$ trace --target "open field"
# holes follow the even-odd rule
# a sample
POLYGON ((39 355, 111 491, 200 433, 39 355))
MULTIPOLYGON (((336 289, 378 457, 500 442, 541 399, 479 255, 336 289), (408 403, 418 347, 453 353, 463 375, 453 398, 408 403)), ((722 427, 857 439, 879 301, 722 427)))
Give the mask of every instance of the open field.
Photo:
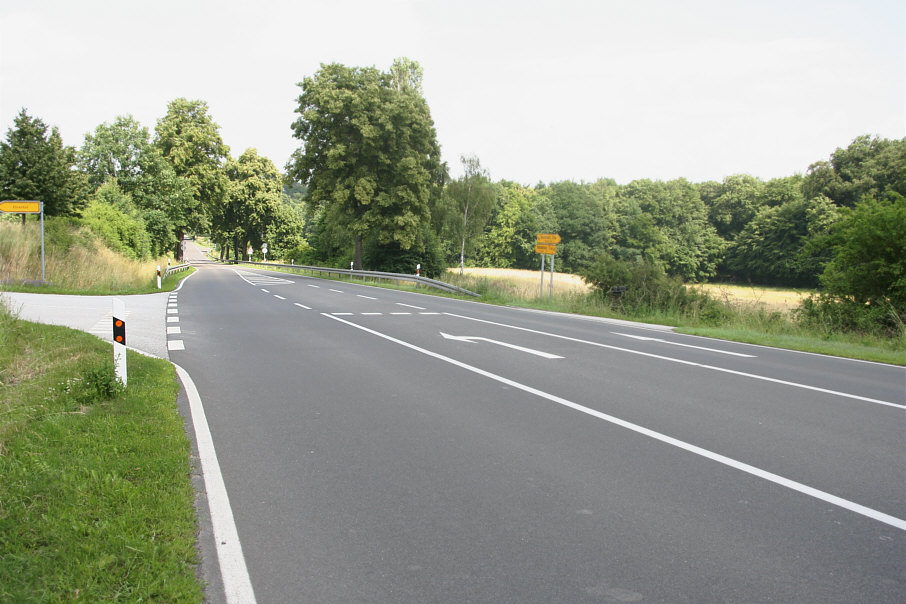
MULTIPOLYGON (((530 297, 538 295, 541 283, 540 270, 505 269, 487 268, 468 268, 464 269, 465 274, 474 276, 503 281, 525 297, 530 297)), ((586 293, 592 289, 577 275, 554 271, 554 293, 586 293)), ((545 293, 549 292, 550 274, 549 270, 545 271, 544 282, 545 293)), ((459 274, 459 267, 447 269, 451 273, 459 274)))
MULTIPOLYGON (((703 284, 690 286, 708 292, 714 298, 725 302, 732 306, 741 306, 755 308, 762 308, 770 312, 776 311, 787 312, 797 307, 808 293, 800 290, 721 284, 703 284)), ((465 274, 503 281, 527 297, 533 297, 539 293, 540 283, 539 271, 512 269, 478 268, 465 268, 465 274)), ((586 293, 592 289, 578 275, 554 272, 554 293, 586 293)), ((547 293, 549 285, 549 272, 546 272, 544 286, 547 293)), ((449 272, 458 274, 459 268, 450 268, 449 272)))

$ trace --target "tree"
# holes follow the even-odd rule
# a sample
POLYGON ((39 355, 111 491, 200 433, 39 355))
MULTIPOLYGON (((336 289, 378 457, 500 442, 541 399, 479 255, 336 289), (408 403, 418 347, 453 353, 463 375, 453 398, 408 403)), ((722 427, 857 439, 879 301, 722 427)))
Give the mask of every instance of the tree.
POLYGON ((219 133, 219 127, 208 114, 208 104, 202 101, 179 98, 169 102, 167 114, 156 123, 154 144, 161 154, 172 166, 176 175, 189 181, 196 205, 180 217, 180 221, 175 224, 177 239, 175 250, 178 258, 182 258, 179 242, 187 230, 204 230, 209 226, 211 213, 224 202, 227 194, 228 182, 222 167, 229 156, 229 147, 225 145, 219 133))
POLYGON ((754 217, 760 207, 763 196, 764 182, 752 176, 743 174, 726 177, 716 191, 708 187, 708 192, 717 196, 704 200, 708 208, 710 222, 716 228, 719 235, 728 241, 732 241, 749 221, 754 217))
POLYGON ((404 251, 420 243, 421 225, 429 220, 429 200, 443 180, 439 148, 429 109, 420 91, 420 67, 414 62, 398 58, 389 74, 370 68, 349 67, 339 64, 322 65, 320 70, 299 84, 302 90, 296 111, 301 116, 293 124, 294 134, 304 145, 294 153, 286 169, 291 177, 307 186, 308 211, 313 215, 322 207, 326 223, 347 229, 352 233, 355 245, 355 267, 362 268, 362 238, 374 234, 379 244, 394 244, 404 251))
POLYGON ((87 134, 83 145, 79 152, 79 162, 91 185, 95 190, 112 179, 131 198, 140 213, 151 238, 152 254, 156 256, 165 253, 173 244, 178 226, 185 228, 192 222, 192 217, 200 203, 194 198, 190 181, 176 175, 174 168, 151 142, 149 132, 131 116, 118 116, 112 124, 105 123, 98 126, 92 134, 87 134))
POLYGON ((5 199, 43 201, 45 216, 77 215, 85 203, 85 179, 75 168, 75 150, 71 147, 64 147, 58 129, 53 127, 48 136, 48 127, 41 119, 30 117, 23 108, 14 121, 15 127, 8 130, 5 142, 0 142, 0 195, 5 199))
POLYGON ((823 196, 807 201, 801 195, 776 207, 764 206, 744 228, 727 250, 726 265, 731 275, 739 279, 770 285, 817 286, 822 254, 806 253, 809 241, 825 233, 836 218, 838 211, 831 201, 823 196))
POLYGON ((906 195, 906 138, 898 140, 883 139, 864 135, 856 138, 846 149, 838 148, 831 156, 830 160, 817 162, 811 165, 802 185, 803 192, 808 199, 824 194, 838 205, 853 208, 865 197, 879 199, 889 192, 906 195))
POLYGON ((495 206, 496 198, 494 188, 490 181, 487 171, 481 167, 479 159, 474 155, 462 155, 460 158, 464 172, 463 176, 447 185, 445 194, 450 212, 446 231, 460 243, 460 272, 463 273, 467 242, 483 230, 495 206))
POLYGON ((833 295, 852 298, 857 304, 880 307, 890 304, 901 314, 906 314, 906 198, 896 193, 890 193, 885 200, 866 198, 853 209, 845 212, 831 228, 830 233, 819 245, 824 244, 831 248, 832 257, 821 275, 821 281, 828 293, 833 295))
POLYGON ((260 249, 265 240, 269 228, 279 218, 282 204, 282 179, 274 164, 267 157, 259 156, 256 149, 250 147, 237 160, 231 159, 226 163, 225 172, 229 182, 229 193, 225 202, 216 208, 212 219, 212 228, 215 238, 222 248, 232 245, 236 258, 241 256, 244 245, 249 244, 255 249, 260 249))

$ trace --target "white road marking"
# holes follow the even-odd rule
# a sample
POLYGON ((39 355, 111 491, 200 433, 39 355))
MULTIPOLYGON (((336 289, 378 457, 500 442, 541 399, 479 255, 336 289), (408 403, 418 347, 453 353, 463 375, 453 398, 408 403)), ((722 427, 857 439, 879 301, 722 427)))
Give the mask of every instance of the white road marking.
POLYGON ((296 306, 307 310, 311 310, 311 307, 309 307, 299 303, 294 303, 296 306))
POLYGON ((268 285, 278 285, 291 284, 295 283, 294 281, 278 277, 240 271, 236 269, 232 269, 235 274, 251 285, 255 286, 268 285))
POLYGON ((279 295, 274 294, 274 297, 281 300, 286 300, 286 298, 279 295))
POLYGON ((337 316, 353 316, 354 314, 355 313, 347 312, 339 312, 335 313, 331 313, 332 315, 337 316))
POLYGON ((853 394, 830 390, 818 387, 745 372, 698 363, 682 359, 671 357, 584 340, 547 332, 460 315, 453 313, 443 313, 446 315, 464 319, 552 337, 603 348, 667 361, 740 376, 823 393, 906 410, 906 405, 871 398, 853 394))
POLYGON ((307 284, 308 287, 316 288, 320 288, 320 286, 311 284, 307 284))
POLYGON ((270 291, 266 289, 263 289, 262 287, 261 291, 265 293, 270 293, 270 291))
POLYGON ((392 312, 391 315, 398 316, 408 316, 412 314, 411 312, 392 312))
POLYGON ((177 316, 173 316, 175 317, 167 317, 167 321, 168 323, 172 323, 179 322, 179 317, 177 316))
POLYGON ((402 303, 397 302, 396 305, 411 308, 418 310, 427 310, 423 307, 408 304, 402 303))
POLYGON ((344 293, 343 291, 335 289, 329 288, 329 291, 337 293, 344 293))
POLYGON ((757 358, 756 355, 752 355, 711 348, 681 343, 658 338, 635 335, 628 334, 617 332, 610 332, 613 334, 643 341, 650 341, 677 346, 703 350, 723 354, 747 358, 757 358))
POLYGON ((364 316, 379 316, 383 314, 384 313, 378 312, 362 312, 364 313, 360 313, 364 316))
POLYGON ((423 354, 558 404, 624 428, 686 451, 790 489, 902 530, 906 530, 906 520, 898 518, 767 471, 641 426, 598 411, 470 365, 343 319, 324 313, 324 316, 423 354))
POLYGON ((443 313, 437 312, 420 312, 419 315, 427 316, 432 315, 440 315, 443 313))
POLYGON ((565 357, 541 351, 486 338, 473 336, 454 336, 440 331, 440 335, 445 339, 474 343, 477 341, 481 341, 509 348, 537 356, 549 359, 561 359, 565 357))
POLYGON ((167 314, 178 314, 178 310, 174 308, 168 308, 167 310, 167 314))
POLYGON ((365 295, 357 294, 357 298, 358 297, 371 300, 377 300, 377 298, 365 295))
POLYGON ((179 334, 181 333, 181 329, 179 326, 175 326, 171 327, 168 326, 166 329, 166 332, 168 335, 173 334, 179 334))
POLYGON ((242 550, 228 496, 209 427, 207 423, 202 400, 193 381, 187 372, 178 365, 173 364, 182 382, 187 394, 205 486, 220 570, 228 604, 254 604, 256 600, 242 550))
POLYGON ((183 340, 167 340, 167 349, 173 351, 178 350, 185 350, 185 348, 183 340))

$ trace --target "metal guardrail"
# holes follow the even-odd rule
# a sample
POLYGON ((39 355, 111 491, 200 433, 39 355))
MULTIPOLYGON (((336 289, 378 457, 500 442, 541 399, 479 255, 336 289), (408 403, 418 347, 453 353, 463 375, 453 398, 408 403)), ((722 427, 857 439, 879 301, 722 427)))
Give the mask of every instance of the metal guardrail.
POLYGON ((298 265, 288 265, 282 264, 231 260, 229 263, 259 266, 271 268, 276 267, 293 269, 316 273, 329 276, 334 275, 338 276, 361 277, 363 281, 367 278, 379 280, 394 281, 398 284, 403 281, 434 288, 453 293, 458 293, 480 298, 480 294, 440 281, 416 275, 373 271, 356 270, 298 265))
POLYGON ((171 267, 168 267, 164 275, 166 277, 174 273, 191 268, 191 265, 188 263, 185 263, 171 267))

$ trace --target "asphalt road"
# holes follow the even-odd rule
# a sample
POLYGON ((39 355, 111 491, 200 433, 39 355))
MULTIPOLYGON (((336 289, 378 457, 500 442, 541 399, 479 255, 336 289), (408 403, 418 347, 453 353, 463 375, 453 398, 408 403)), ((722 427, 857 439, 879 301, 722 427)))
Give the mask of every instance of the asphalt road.
POLYGON ((511 309, 344 283, 278 275, 248 268, 207 265, 185 283, 178 296, 179 344, 169 348, 170 359, 189 371, 201 395, 257 602, 904 602, 906 596, 906 369, 692 337, 632 325, 511 309))

